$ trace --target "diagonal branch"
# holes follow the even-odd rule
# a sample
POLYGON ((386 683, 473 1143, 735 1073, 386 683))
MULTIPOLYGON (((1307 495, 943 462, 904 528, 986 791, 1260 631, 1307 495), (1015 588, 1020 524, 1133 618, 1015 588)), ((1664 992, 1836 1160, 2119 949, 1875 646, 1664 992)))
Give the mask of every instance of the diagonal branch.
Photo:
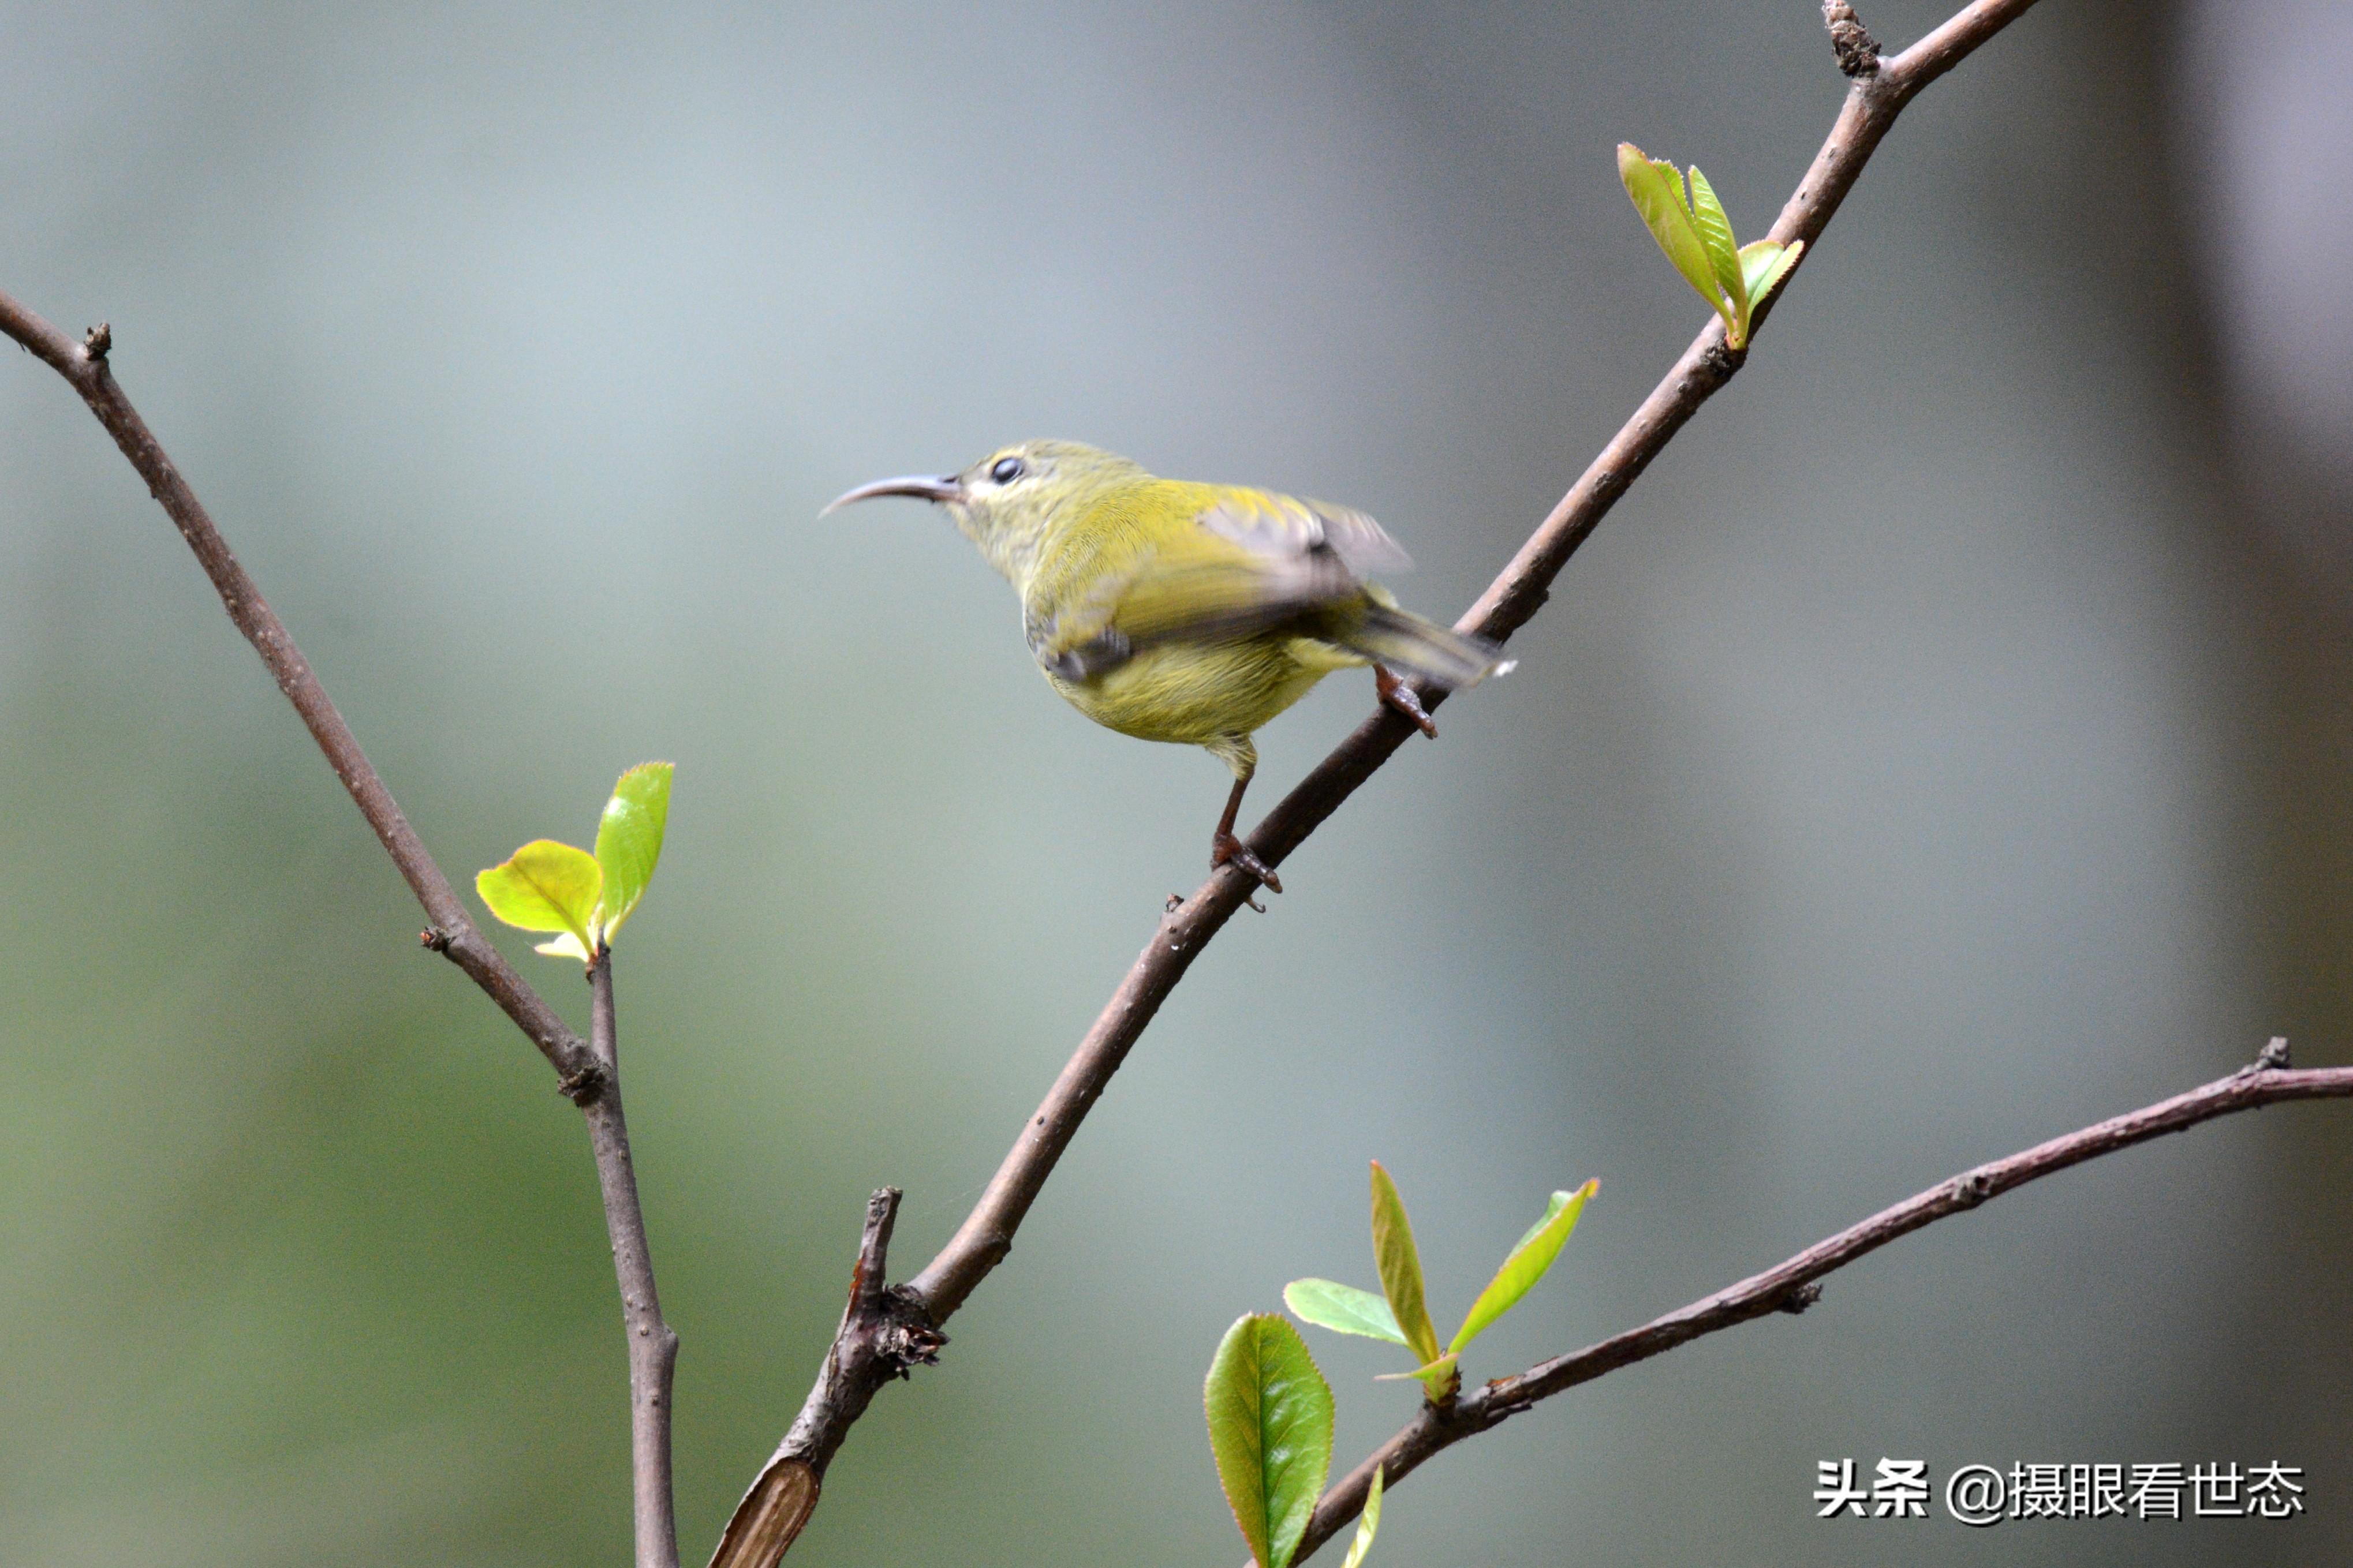
POLYGON ((110 365, 111 329, 101 324, 79 342, 5 293, 0 291, 0 329, 57 371, 91 409, 181 532, 217 592, 228 616, 256 649, 432 921, 424 942, 459 965, 515 1023, 556 1068, 564 1092, 583 1104, 596 1093, 603 1076, 592 1052, 484 937, 392 796, 287 630, 235 556, 208 513, 114 379, 110 365))
MULTIPOLYGON (((1255 880, 1229 864, 1166 915, 1013 1145, 976 1206, 944 1248, 906 1288, 934 1326, 944 1323, 1009 1251, 1016 1232, 1077 1130, 1157 1010, 1201 951, 1248 899, 1255 880)), ((1744 363, 1746 353, 1727 348, 1720 321, 1714 318, 1457 626, 1502 642, 1535 616, 1567 561, 1656 455, 1744 363)), ((1807 241, 1807 258, 1883 135, 1913 97, 2027 9, 2034 0, 1976 0, 1902 55, 1857 71, 1831 133, 1768 234, 1774 241, 1807 241)), ((1272 810, 1251 837, 1250 847, 1267 865, 1277 866, 1417 731, 1409 721, 1384 706, 1346 738, 1272 810)), ((866 1401, 836 1401, 822 1378, 789 1434, 741 1502, 712 1568, 770 1568, 792 1537, 749 1552, 738 1525, 750 1514, 772 1510, 773 1496, 788 1489, 812 1507, 825 1465, 866 1401)), ((1424 708, 1438 706, 1445 693, 1422 689, 1424 708)))
POLYGON ((1532 1408, 1536 1402, 1700 1338, 1778 1311, 1802 1312, 1819 1297, 1818 1280, 1896 1239, 2029 1183, 2109 1153, 2229 1114, 2284 1100, 2353 1097, 2353 1068, 2291 1070, 2285 1040, 2274 1039, 2255 1063, 2228 1077, 1956 1175, 1805 1249, 1779 1265, 1611 1339, 1486 1384, 1443 1410, 1425 1405, 1411 1422, 1323 1496, 1293 1562, 1303 1561, 1360 1513, 1376 1468, 1383 1471, 1385 1491, 1442 1450, 1532 1408))
POLYGON ((102 323, 79 343, 4 292, 0 292, 0 329, 56 370, 91 408, 180 531, 216 590, 232 622, 249 639, 432 921, 422 941, 459 965, 538 1047, 558 1073, 558 1089, 579 1106, 590 1135, 622 1299, 630 1372, 637 1568, 677 1568, 670 1467, 670 1381, 679 1342, 659 1311, 620 1096, 608 953, 592 966, 592 1040, 584 1042, 484 937, 396 802, 284 626, 234 555, 212 519, 111 374, 111 330, 102 323))

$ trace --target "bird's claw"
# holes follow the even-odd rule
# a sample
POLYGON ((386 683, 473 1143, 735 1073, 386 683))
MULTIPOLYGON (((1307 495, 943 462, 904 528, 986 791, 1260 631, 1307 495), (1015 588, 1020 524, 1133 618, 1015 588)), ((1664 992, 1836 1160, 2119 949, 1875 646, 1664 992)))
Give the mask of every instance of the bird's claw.
POLYGON ((1229 864, 1233 865, 1275 893, 1283 891, 1279 878, 1272 868, 1240 840, 1229 832, 1214 837, 1212 847, 1212 869, 1229 864))
POLYGON ((1424 708, 1412 688, 1383 667, 1376 666, 1377 691, 1380 701, 1409 721, 1428 738, 1436 739, 1438 733, 1433 720, 1424 708))

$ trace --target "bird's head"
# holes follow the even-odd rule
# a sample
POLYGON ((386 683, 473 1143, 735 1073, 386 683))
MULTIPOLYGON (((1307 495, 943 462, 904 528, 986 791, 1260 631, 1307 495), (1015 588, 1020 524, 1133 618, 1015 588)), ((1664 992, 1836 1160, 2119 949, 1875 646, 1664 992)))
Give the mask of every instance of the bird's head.
POLYGON ((1103 488, 1146 476, 1139 467, 1123 457, 1079 443, 1060 440, 1032 440, 997 449, 958 473, 942 476, 903 476, 872 481, 847 491, 824 508, 825 514, 853 502, 895 495, 922 499, 944 506, 956 525, 1004 575, 1019 586, 1056 512, 1103 488))

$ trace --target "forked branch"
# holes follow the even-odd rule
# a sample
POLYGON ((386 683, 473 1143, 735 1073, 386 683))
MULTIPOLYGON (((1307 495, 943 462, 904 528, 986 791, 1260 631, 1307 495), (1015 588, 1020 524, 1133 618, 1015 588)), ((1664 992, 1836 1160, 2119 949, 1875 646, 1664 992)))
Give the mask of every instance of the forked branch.
POLYGON ((56 370, 91 408, 186 541, 217 592, 228 616, 256 649, 422 906, 429 921, 423 942, 463 969, 540 1049, 558 1074, 558 1089, 579 1106, 588 1128, 613 1247, 628 1337, 632 1406, 632 1445, 638 1568, 676 1568, 670 1437, 670 1377, 678 1341, 660 1316, 619 1092, 609 954, 591 969, 593 1042, 584 1042, 484 937, 376 773, 283 624, 236 559, 210 516, 111 375, 111 330, 101 324, 79 342, 1 291, 0 329, 56 370))
POLYGON ((92 410, 182 534, 216 591, 229 617, 252 646, 304 723, 429 919, 424 944, 450 959, 505 1011, 554 1067, 564 1093, 582 1103, 597 1092, 603 1070, 585 1043, 488 942, 410 825, 288 631, 235 556, 205 508, 116 382, 109 362, 111 329, 102 323, 79 342, 0 291, 0 329, 58 372, 92 410))
MULTIPOLYGON (((943 1325, 1007 1254, 1020 1225, 1063 1152, 1144 1030, 1199 952, 1249 898, 1255 879, 1229 865, 1166 914, 952 1239, 907 1287, 933 1326, 943 1325)), ((1714 320, 1534 532, 1457 627, 1503 642, 1535 616, 1568 560, 1657 454, 1745 362, 1746 352, 1728 349, 1721 321, 1714 320)), ((2034 0, 1977 0, 1901 55, 1856 72, 1832 130, 1767 237, 1782 243, 1805 240, 1808 257, 1879 142, 1912 98, 2028 8, 2034 0)), ((1385 705, 1359 726, 1269 814, 1249 841, 1261 860, 1276 867, 1416 732, 1415 725, 1385 705)), ((813 1501, 825 1465, 866 1400, 839 1401, 822 1377, 790 1432, 742 1501, 712 1568, 771 1568, 776 1554, 741 1550, 746 1515, 775 1513, 772 1494, 786 1490, 813 1501)), ((1443 690, 1419 689, 1425 709, 1443 701, 1443 690)), ((1863 46, 1851 38, 1841 60, 1863 46)))

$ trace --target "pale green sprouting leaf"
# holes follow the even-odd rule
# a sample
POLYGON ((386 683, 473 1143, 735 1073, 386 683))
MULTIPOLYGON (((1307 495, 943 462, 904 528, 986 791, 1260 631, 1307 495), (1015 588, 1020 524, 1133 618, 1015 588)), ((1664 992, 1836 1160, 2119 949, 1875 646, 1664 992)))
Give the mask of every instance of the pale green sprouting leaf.
POLYGON ((1476 1336, 1515 1305, 1552 1266, 1576 1226, 1586 1202, 1598 1191, 1598 1178, 1571 1192, 1555 1192, 1542 1218, 1525 1235, 1476 1300, 1448 1349, 1458 1352, 1467 1347, 1476 1336))
POLYGON ((1764 304, 1798 261, 1804 249, 1804 241, 1794 241, 1785 247, 1776 241, 1759 240, 1743 247, 1740 256, 1752 311, 1764 304))
POLYGON ((1283 1299, 1290 1310, 1303 1321, 1342 1332, 1388 1341, 1401 1345, 1409 1343, 1388 1303, 1381 1296, 1357 1288, 1319 1279, 1294 1280, 1284 1287, 1283 1299))
POLYGON ((1630 142, 1619 145, 1619 163, 1622 183, 1663 253, 1693 288, 1729 322, 1732 306, 1723 294, 1691 208, 1681 174, 1670 162, 1650 159, 1630 142))
POLYGON ((529 931, 568 931, 586 952, 596 948, 595 928, 604 874, 595 858, 575 847, 542 838, 521 847, 506 862, 478 873, 477 889, 488 909, 501 921, 529 931))
POLYGON ((1385 1468, 1377 1466, 1351 1545, 1342 1563, 1342 1568, 1360 1568, 1377 1531, 1382 1504, 1385 1468))
POLYGON ((1426 1397, 1432 1404, 1442 1402, 1459 1388, 1458 1352, 1448 1352, 1424 1365, 1408 1372, 1375 1375, 1375 1381, 1393 1381, 1416 1380, 1424 1383, 1426 1397))
POLYGON ((1205 1409, 1210 1443, 1220 1483, 1241 1532, 1261 1568, 1290 1568, 1328 1475, 1333 1441, 1334 1408, 1331 1392, 1297 1330, 1274 1314, 1250 1314, 1237 1320, 1219 1346, 1205 1384, 1205 1409))
POLYGON ((1425 1363, 1439 1359, 1439 1342, 1425 1304, 1423 1275, 1407 1213, 1394 1183, 1377 1160, 1371 1163, 1372 1231, 1377 1264, 1387 1300, 1407 1344, 1425 1363))
POLYGON ((642 763, 621 775, 604 811, 596 837, 596 858, 604 872, 602 930, 607 942, 616 934, 643 897, 660 856, 674 768, 669 762, 642 763))
POLYGON ((1695 163, 1690 170, 1689 181, 1694 224, 1707 255, 1720 294, 1733 308, 1727 321, 1727 343, 1736 350, 1745 343, 1749 310, 1749 300, 1737 247, 1727 216, 1704 174, 1695 163))
POLYGON ((586 963, 591 961, 592 956, 577 937, 568 931, 560 934, 552 941, 535 945, 534 951, 549 956, 574 957, 586 963))

